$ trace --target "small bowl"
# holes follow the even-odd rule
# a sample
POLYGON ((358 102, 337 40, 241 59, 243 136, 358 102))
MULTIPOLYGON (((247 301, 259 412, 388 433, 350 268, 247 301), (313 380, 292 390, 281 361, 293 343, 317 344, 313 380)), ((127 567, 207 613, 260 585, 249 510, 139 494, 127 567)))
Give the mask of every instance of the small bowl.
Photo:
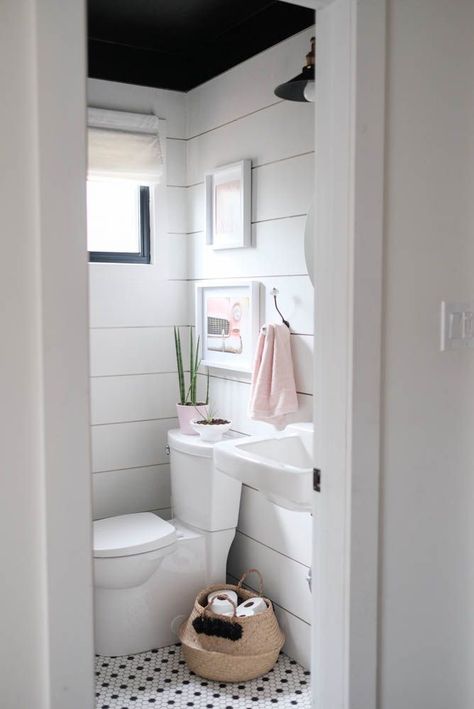
POLYGON ((202 440, 208 442, 216 442, 222 440, 224 434, 230 430, 232 423, 230 422, 219 424, 204 424, 198 423, 195 419, 190 422, 192 427, 199 435, 202 440))

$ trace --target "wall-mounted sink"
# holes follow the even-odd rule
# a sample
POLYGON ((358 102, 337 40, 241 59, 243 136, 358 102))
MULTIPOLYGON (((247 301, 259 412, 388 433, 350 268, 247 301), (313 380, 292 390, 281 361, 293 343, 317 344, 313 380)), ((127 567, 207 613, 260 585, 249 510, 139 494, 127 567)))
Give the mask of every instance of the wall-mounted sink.
POLYGON ((215 445, 214 452, 214 462, 218 470, 258 490, 270 500, 276 504, 287 509, 307 512, 311 511, 312 501, 312 473, 313 427, 311 423, 289 425, 284 432, 266 436, 251 436, 222 442, 215 445))

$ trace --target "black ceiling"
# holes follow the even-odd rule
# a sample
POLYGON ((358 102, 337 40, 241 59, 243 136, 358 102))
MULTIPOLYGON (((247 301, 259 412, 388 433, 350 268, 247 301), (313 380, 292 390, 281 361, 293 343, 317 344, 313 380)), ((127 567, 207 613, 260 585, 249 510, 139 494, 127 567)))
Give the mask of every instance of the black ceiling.
POLYGON ((274 0, 88 0, 89 77, 182 91, 187 91, 314 23, 314 12, 306 8, 274 0))

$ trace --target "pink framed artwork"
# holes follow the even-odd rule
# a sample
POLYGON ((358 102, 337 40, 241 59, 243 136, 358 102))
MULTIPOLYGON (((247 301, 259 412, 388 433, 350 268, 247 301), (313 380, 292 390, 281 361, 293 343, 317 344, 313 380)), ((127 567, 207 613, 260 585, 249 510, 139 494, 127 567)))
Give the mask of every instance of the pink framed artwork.
POLYGON ((251 246, 251 160, 247 159, 236 163, 217 168, 205 175, 206 203, 206 243, 216 249, 246 248, 251 246))
POLYGON ((202 344, 202 365, 244 372, 251 372, 259 327, 259 283, 255 281, 231 283, 225 282, 218 283, 214 282, 196 285, 196 328, 202 344))

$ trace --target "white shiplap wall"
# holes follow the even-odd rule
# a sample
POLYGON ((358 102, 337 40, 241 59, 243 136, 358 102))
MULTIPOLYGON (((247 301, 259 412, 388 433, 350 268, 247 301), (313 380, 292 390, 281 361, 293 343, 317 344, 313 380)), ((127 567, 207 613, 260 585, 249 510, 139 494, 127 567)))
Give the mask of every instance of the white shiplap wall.
MULTIPOLYGON (((314 154, 314 109, 313 105, 280 101, 273 94, 274 86, 299 72, 313 32, 309 29, 262 53, 187 94, 188 134, 186 149, 188 196, 187 233, 176 238, 186 243, 191 303, 195 285, 203 279, 255 279, 262 284, 262 322, 278 322, 270 292, 274 286, 280 290, 279 305, 292 327, 292 344, 300 409, 292 420, 312 421, 313 290, 305 267, 303 242, 305 218, 312 198, 314 154), (252 159, 252 249, 214 251, 204 243, 204 174, 208 169, 245 158, 252 159)), ((287 638, 286 651, 308 667, 310 657, 310 594, 306 579, 311 561, 311 516, 279 509, 256 491, 246 487, 243 491, 238 530, 228 561, 228 574, 236 579, 247 567, 257 566, 264 575, 266 592, 274 601, 287 638)), ((232 418, 234 430, 244 434, 267 432, 271 428, 268 424, 250 421, 247 415, 250 376, 211 369, 211 396, 219 414, 232 418)))
POLYGON ((155 252, 153 265, 90 264, 90 310, 91 410, 94 518, 138 511, 156 510, 168 517, 170 504, 169 468, 165 448, 167 430, 176 426, 177 385, 172 326, 189 324, 186 253, 178 249, 174 234, 186 231, 185 155, 186 151, 185 94, 97 80, 88 80, 88 102, 90 106, 155 114, 166 120, 166 184, 156 189, 152 218, 155 252))

